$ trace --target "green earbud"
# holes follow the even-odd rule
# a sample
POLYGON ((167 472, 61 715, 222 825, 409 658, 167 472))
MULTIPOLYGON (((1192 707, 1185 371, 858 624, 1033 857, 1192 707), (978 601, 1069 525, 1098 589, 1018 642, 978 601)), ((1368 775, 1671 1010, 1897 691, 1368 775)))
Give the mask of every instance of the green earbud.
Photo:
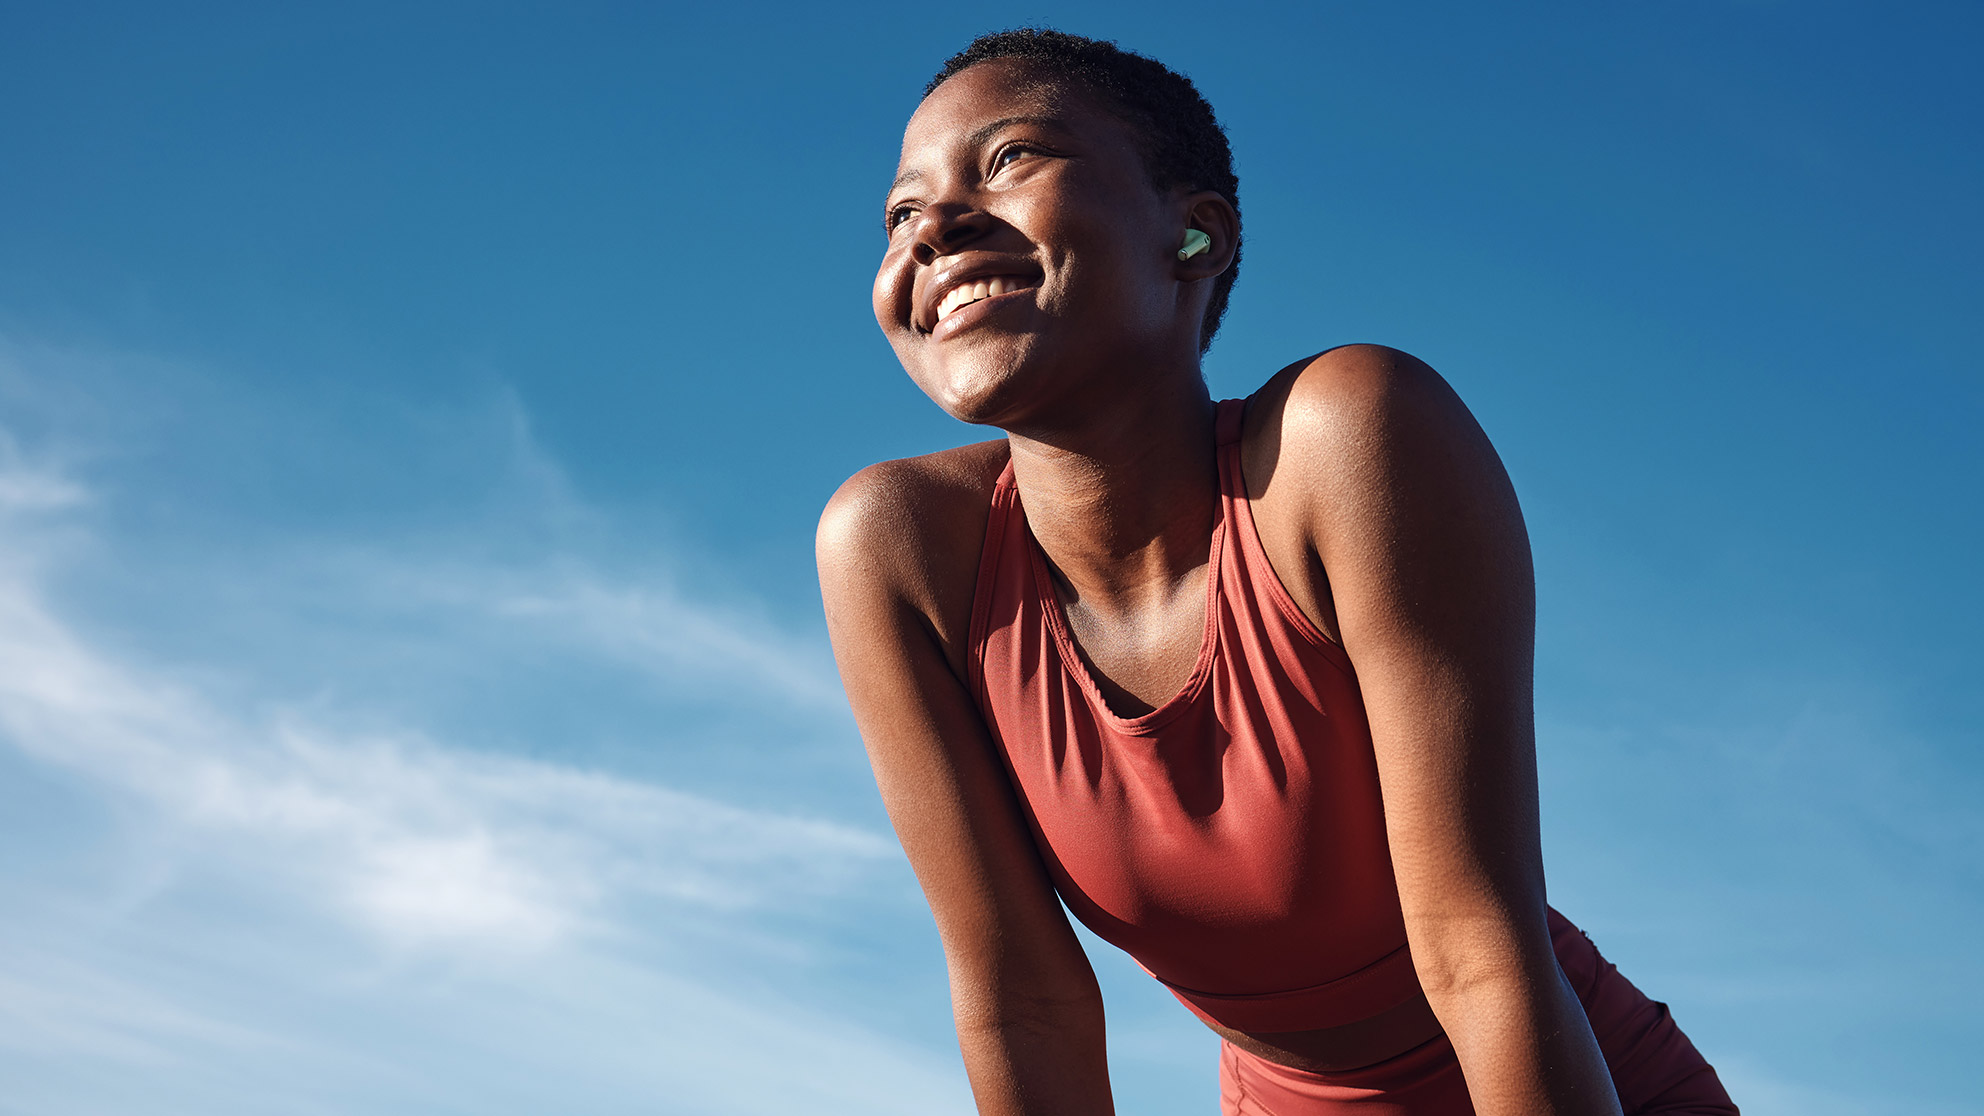
POLYGON ((1211 242, 1210 235, 1199 229, 1191 228, 1186 230, 1181 248, 1177 251, 1177 258, 1182 261, 1188 259, 1209 249, 1211 242))

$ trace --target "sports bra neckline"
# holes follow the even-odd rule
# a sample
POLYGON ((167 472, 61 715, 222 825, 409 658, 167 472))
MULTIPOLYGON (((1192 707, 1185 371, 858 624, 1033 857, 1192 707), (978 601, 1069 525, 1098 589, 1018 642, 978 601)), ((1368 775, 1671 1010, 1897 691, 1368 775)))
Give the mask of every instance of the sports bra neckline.
POLYGON ((1124 717, 1109 704, 1093 667, 1074 636, 1054 585, 1053 573, 1042 547, 1026 525, 1027 553, 1033 569, 1035 593, 1053 641, 1065 669, 1078 684, 1096 718, 1121 732, 1142 737, 1159 731, 1203 693, 1218 652, 1221 553, 1228 517, 1222 498, 1211 535, 1203 601, 1198 653, 1192 671, 1177 692, 1145 713, 1124 717))
MULTIPOLYGON (((1145 713, 1126 717, 1111 707, 1098 680, 1099 675, 1075 638, 1063 605, 1054 587, 1053 569, 1020 509, 1039 603, 1063 666, 1078 684, 1096 718, 1119 732, 1146 737, 1159 731, 1200 698, 1219 655, 1222 553, 1235 512, 1233 504, 1247 499, 1237 460, 1229 470, 1223 458, 1229 453, 1238 455, 1240 430, 1246 399, 1228 399, 1215 403, 1215 462, 1218 475, 1216 515, 1209 542, 1199 647, 1193 669, 1177 692, 1145 713)), ((1018 503, 1020 498, 1010 457, 999 476, 995 491, 1018 503)))

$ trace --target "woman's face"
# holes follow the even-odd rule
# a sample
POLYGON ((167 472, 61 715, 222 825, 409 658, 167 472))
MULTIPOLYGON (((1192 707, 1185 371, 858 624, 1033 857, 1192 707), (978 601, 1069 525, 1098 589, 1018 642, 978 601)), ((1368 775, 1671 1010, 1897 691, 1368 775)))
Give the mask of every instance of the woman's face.
POLYGON ((1203 304, 1181 283, 1176 253, 1185 228, 1186 195, 1154 189, 1130 127, 1078 90, 1043 79, 1023 63, 997 59, 971 67, 946 81, 923 102, 907 126, 897 180, 885 203, 888 244, 872 291, 877 319, 909 374, 932 399, 959 419, 1005 426, 1025 421, 1041 407, 1089 392, 1108 392, 1112 373, 1134 374, 1136 366, 1183 349, 1196 357, 1195 307, 1203 304))

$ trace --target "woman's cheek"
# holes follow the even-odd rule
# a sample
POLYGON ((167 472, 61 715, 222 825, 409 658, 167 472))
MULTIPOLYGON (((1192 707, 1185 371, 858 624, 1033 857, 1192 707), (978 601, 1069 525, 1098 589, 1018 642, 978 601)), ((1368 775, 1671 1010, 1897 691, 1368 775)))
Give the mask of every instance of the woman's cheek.
POLYGON ((872 291, 873 310, 878 324, 886 335, 892 336, 903 327, 907 317, 910 285, 900 265, 892 253, 885 256, 878 271, 872 291))

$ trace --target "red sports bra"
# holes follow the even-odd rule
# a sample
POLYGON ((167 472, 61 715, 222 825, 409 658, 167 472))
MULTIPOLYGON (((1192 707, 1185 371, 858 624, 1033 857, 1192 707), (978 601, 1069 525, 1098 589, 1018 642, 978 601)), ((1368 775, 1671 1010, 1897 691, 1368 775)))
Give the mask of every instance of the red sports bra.
POLYGON ((1204 633, 1196 667, 1180 693, 1145 715, 1125 719, 1110 711, 1070 634, 1042 552, 1029 531, 1010 463, 995 486, 976 588, 970 636, 971 687, 1011 775, 1051 878, 1071 911, 1097 935, 1125 950, 1200 1017, 1238 1031, 1277 1032, 1336 1026, 1372 1016, 1418 993, 1389 855, 1373 747, 1358 686, 1347 655, 1304 616, 1276 577, 1256 533, 1242 477, 1239 434, 1245 402, 1228 399, 1216 411, 1221 510, 1212 534, 1204 633))

